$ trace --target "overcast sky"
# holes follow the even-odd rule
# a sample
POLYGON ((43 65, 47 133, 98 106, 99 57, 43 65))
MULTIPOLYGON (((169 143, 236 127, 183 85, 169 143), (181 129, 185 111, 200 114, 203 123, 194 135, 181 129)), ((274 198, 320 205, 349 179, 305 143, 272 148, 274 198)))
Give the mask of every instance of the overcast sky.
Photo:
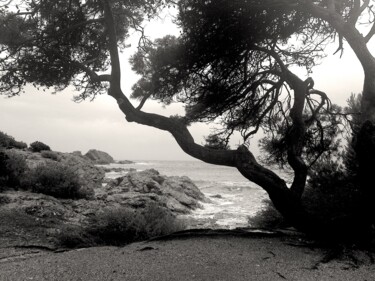
MULTIPOLYGON (((12 136, 29 144, 34 141, 38 140, 48 144, 53 150, 68 152, 79 150, 85 153, 92 148, 106 151, 116 159, 149 160, 192 160, 194 159, 182 152, 170 134, 153 128, 126 122, 115 101, 107 96, 101 96, 92 102, 73 103, 72 99, 74 92, 69 90, 53 95, 47 92, 40 92, 29 86, 24 95, 12 98, 6 98, 0 95, 0 130, 12 136)), ((349 48, 345 48, 344 56, 340 59, 338 55, 332 56, 333 52, 337 46, 333 46, 327 52, 328 56, 322 65, 315 67, 311 76, 315 81, 315 88, 326 92, 333 102, 343 106, 351 93, 358 93, 362 91, 363 72, 359 63, 349 48)), ((122 57, 123 90, 129 96, 131 85, 138 79, 130 70, 128 62, 129 55, 134 52, 135 38, 131 38, 132 47, 126 50, 122 57)), ((170 34, 178 34, 177 28, 173 27, 169 20, 161 20, 148 25, 147 34, 155 38, 170 34)), ((167 116, 182 112, 182 107, 177 105, 164 109, 155 102, 148 102, 144 108, 145 111, 156 112, 167 116)), ((206 135, 210 132, 205 124, 198 124, 191 127, 193 135, 198 143, 203 143, 202 135, 206 135)), ((252 148, 257 155, 257 147, 254 141, 252 148)), ((231 146, 235 146, 239 139, 234 139, 231 146)))

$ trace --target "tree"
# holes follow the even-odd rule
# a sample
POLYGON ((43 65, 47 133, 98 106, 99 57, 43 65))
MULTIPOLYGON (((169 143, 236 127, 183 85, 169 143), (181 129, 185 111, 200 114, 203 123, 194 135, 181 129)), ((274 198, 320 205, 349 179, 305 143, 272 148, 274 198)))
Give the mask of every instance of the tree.
MULTIPOLYGON (((375 153, 363 153, 363 145, 375 148, 373 141, 375 116, 375 60, 365 45, 375 32, 373 27, 365 37, 355 28, 360 16, 366 10, 370 11, 369 23, 373 22, 370 1, 354 1, 254 0, 238 1, 218 0, 214 1, 186 0, 177 1, 159 0, 125 0, 53 1, 13 1, 13 5, 0 7, 1 59, 0 93, 10 96, 20 94, 25 84, 32 83, 38 87, 62 90, 72 84, 80 93, 78 99, 94 98, 98 94, 107 94, 115 99, 126 120, 170 132, 182 149, 188 154, 207 163, 236 167, 246 178, 264 188, 277 209, 294 225, 305 231, 314 232, 322 227, 306 210, 301 202, 309 169, 322 154, 338 146, 331 138, 338 133, 340 109, 332 105, 324 92, 314 88, 312 77, 303 80, 290 70, 294 67, 304 67, 309 74, 317 59, 323 58, 325 45, 331 43, 337 32, 341 51, 343 39, 347 41, 363 65, 365 76, 362 104, 361 124, 356 143, 363 189, 368 198, 375 197, 365 180, 370 179, 375 153), (156 15, 160 9, 173 5, 178 9, 177 22, 183 31, 179 37, 168 36, 151 42, 142 35, 138 52, 130 59, 134 70, 142 77, 133 88, 132 98, 140 100, 136 107, 121 89, 120 82, 122 78, 118 50, 124 48, 124 41, 131 27, 142 31, 142 22, 156 15), (269 135, 264 147, 277 152, 275 160, 287 162, 294 171, 293 183, 289 188, 284 180, 258 162, 245 145, 246 141, 261 129, 269 135), (188 124, 197 121, 211 122, 219 121, 223 128, 216 134, 215 147, 196 144, 188 129, 188 124), (186 115, 169 117, 144 112, 142 108, 149 98, 168 104, 178 100, 186 105, 186 115), (222 145, 236 131, 241 133, 245 143, 233 151, 222 145)), ((325 230, 332 230, 332 225, 324 225, 325 230)), ((366 226, 371 224, 367 219, 366 226)))

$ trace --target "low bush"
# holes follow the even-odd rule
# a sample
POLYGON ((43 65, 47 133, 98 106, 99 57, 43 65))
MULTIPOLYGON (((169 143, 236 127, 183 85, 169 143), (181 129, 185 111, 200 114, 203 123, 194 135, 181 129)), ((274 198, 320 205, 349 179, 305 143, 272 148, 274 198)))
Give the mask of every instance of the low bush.
POLYGON ((91 227, 87 230, 92 236, 96 237, 99 244, 112 245, 124 245, 136 241, 145 240, 154 237, 169 234, 176 231, 182 230, 184 227, 182 223, 172 214, 170 210, 161 207, 156 204, 151 204, 142 210, 136 210, 123 208, 121 209, 108 209, 104 212, 95 216, 90 223, 91 227))
POLYGON ((14 148, 21 149, 27 149, 28 147, 28 146, 25 142, 19 141, 15 141, 12 143, 12 147, 14 148))
POLYGON ((5 195, 0 195, 0 206, 3 205, 10 203, 11 201, 9 197, 5 195))
POLYGON ((51 159, 52 160, 57 161, 59 160, 59 156, 56 152, 47 150, 43 150, 45 151, 41 151, 41 156, 45 158, 51 159))
POLYGON ((5 151, 0 153, 0 181, 8 187, 18 187, 20 184, 22 178, 28 169, 25 158, 23 156, 16 153, 12 151, 5 151))
POLYGON ((19 141, 17 141, 11 136, 7 135, 7 134, 0 131, 0 147, 6 148, 10 149, 8 148, 26 149, 27 148, 27 144, 23 142, 19 141))
POLYGON ((0 147, 9 148, 10 148, 12 143, 15 142, 14 138, 8 135, 7 134, 0 131, 0 147))
POLYGON ((89 247, 97 245, 98 244, 94 241, 94 237, 90 234, 86 232, 84 227, 79 226, 65 225, 60 230, 59 234, 56 235, 57 243, 59 246, 67 248, 78 248, 89 247))
POLYGON ((6 162, 8 159, 8 157, 4 151, 0 151, 0 186, 1 188, 4 184, 5 185, 7 177, 7 166, 6 162))
POLYGON ((264 203, 263 209, 258 212, 257 212, 255 216, 251 217, 248 218, 248 222, 251 227, 258 228, 272 229, 275 228, 281 228, 286 225, 286 223, 282 216, 275 208, 272 203, 270 199, 266 199, 262 202, 264 203))
POLYGON ((95 237, 96 243, 106 245, 115 245, 117 246, 127 244, 137 240, 140 232, 143 232, 144 220, 136 214, 135 210, 123 208, 116 209, 112 208, 106 210, 102 213, 98 214, 90 220, 90 227, 87 228, 87 232, 92 236, 95 237))
POLYGON ((178 231, 185 229, 186 227, 182 220, 178 219, 169 209, 162 207, 156 203, 150 203, 143 209, 137 210, 137 216, 139 218, 135 221, 135 225, 139 224, 138 239, 148 239, 154 237, 165 235, 178 231))
POLYGON ((37 141, 34 142, 30 144, 30 148, 32 152, 38 152, 45 151, 45 150, 49 151, 51 150, 49 146, 41 142, 37 141))
MULTIPOLYGON (((320 163, 311 171, 307 186, 302 197, 302 203, 308 213, 323 226, 333 226, 344 229, 357 229, 360 218, 361 204, 361 195, 355 178, 351 175, 337 162, 324 160, 320 163)), ((259 227, 272 228, 286 226, 285 222, 282 217, 273 206, 270 200, 267 200, 266 204, 263 210, 258 213, 255 217, 249 219, 250 226, 259 227)))
POLYGON ((358 184, 353 176, 347 173, 345 169, 338 164, 332 161, 321 162, 311 175, 303 197, 303 203, 306 207, 306 209, 318 219, 329 224, 331 222, 338 219, 343 221, 348 220, 347 222, 352 221, 361 207, 361 198, 358 184))
POLYGON ((163 208, 156 204, 151 204, 141 210, 136 210, 128 208, 109 208, 97 214, 89 220, 89 226, 82 228, 68 228, 62 231, 58 237, 60 245, 67 247, 84 247, 96 245, 108 245, 119 246, 134 242, 148 239, 154 237, 168 234, 185 229, 184 224, 172 214, 170 210, 163 208))
POLYGON ((31 189, 32 192, 41 193, 53 196, 57 198, 70 199, 75 199, 86 198, 88 195, 84 192, 82 192, 81 187, 77 173, 71 168, 67 166, 61 164, 57 162, 52 162, 47 165, 40 165, 34 168, 29 171, 24 179, 23 184, 24 188, 31 189))

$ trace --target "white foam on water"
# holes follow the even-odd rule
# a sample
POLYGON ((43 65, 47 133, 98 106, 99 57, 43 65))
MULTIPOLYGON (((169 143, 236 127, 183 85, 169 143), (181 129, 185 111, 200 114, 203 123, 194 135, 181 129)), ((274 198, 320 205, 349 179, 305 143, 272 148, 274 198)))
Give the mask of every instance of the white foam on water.
POLYGON ((202 227, 211 227, 228 228, 230 229, 238 227, 245 227, 249 226, 249 217, 253 216, 262 209, 262 202, 267 196, 263 190, 245 189, 243 192, 235 194, 220 194, 221 197, 211 197, 216 195, 215 194, 207 193, 204 194, 212 201, 209 203, 202 203, 203 208, 194 210, 189 216, 195 221, 198 221, 202 227))
MULTIPOLYGON (((153 164, 155 163, 145 162, 135 162, 136 165, 151 166, 155 165, 153 164)), ((127 165, 129 165, 128 163, 127 165)))
MULTIPOLYGON (((135 169, 139 171, 152 168, 158 170, 162 175, 171 176, 189 176, 197 186, 211 201, 210 203, 203 203, 201 209, 197 209, 187 216, 200 222, 202 226, 222 228, 248 227, 248 218, 253 216, 264 207, 263 200, 268 198, 266 192, 255 184, 248 181, 234 168, 219 166, 209 165, 202 162, 184 161, 145 161, 139 160, 132 164, 113 164, 104 166, 111 168, 120 167, 126 169, 135 169)), ((106 174, 107 177, 114 178, 125 175, 129 172, 126 170, 118 172, 110 172, 106 174)), ((281 171, 279 174, 288 182, 288 176, 281 171)))

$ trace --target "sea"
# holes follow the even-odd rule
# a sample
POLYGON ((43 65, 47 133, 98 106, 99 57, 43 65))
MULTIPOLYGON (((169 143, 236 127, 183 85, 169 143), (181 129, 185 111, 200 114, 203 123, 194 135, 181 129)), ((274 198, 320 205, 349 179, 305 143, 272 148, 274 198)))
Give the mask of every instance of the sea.
POLYGON ((190 228, 220 228, 231 229, 245 227, 251 227, 251 218, 255 216, 265 205, 265 201, 268 197, 265 191, 255 184, 243 177, 235 168, 208 164, 200 161, 134 161, 134 164, 120 164, 116 163, 106 166, 113 168, 123 168, 127 170, 120 172, 110 172, 105 175, 109 178, 114 178, 125 175, 129 169, 135 169, 138 171, 149 169, 155 169, 163 175, 170 176, 188 176, 204 194, 209 199, 210 203, 203 203, 201 208, 194 210, 189 216, 190 228))

